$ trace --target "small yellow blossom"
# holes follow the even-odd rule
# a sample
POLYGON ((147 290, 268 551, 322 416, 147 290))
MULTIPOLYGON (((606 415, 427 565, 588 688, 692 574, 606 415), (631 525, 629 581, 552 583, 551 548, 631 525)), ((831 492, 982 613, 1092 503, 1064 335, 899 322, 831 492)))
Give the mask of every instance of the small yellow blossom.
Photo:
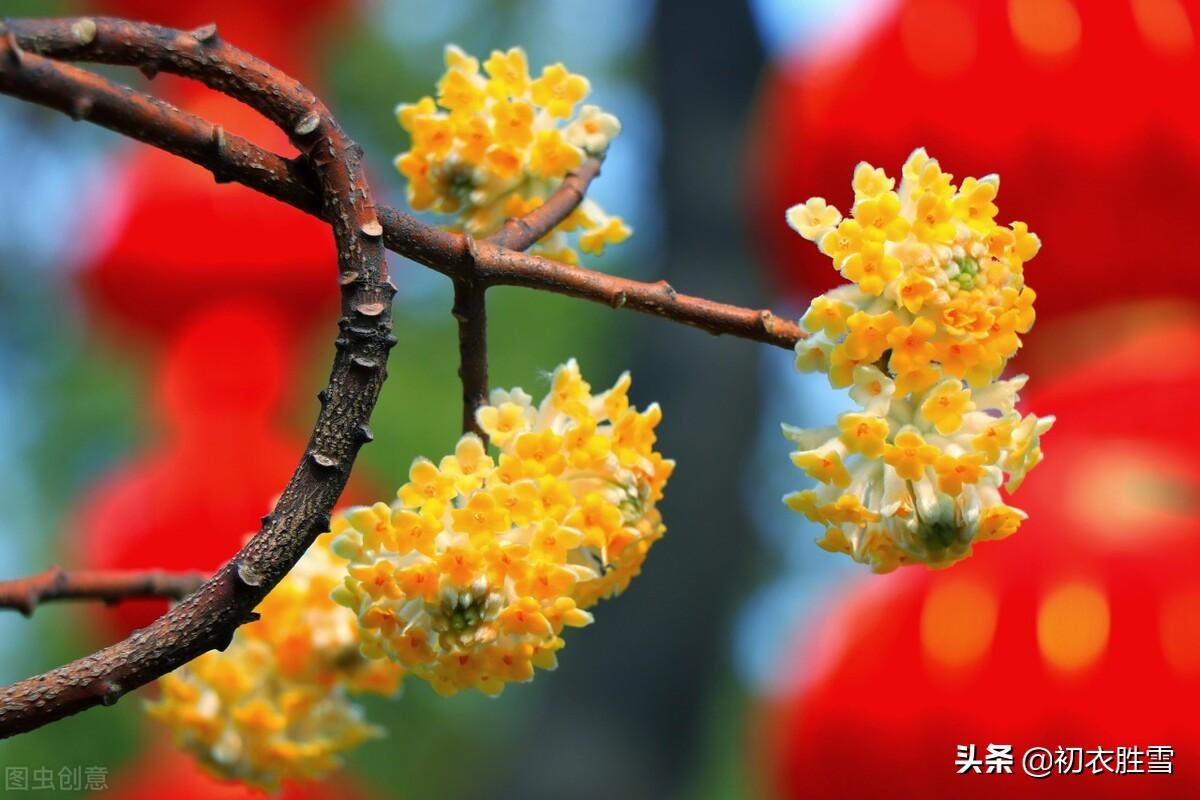
POLYGON ((589 82, 582 76, 570 73, 562 64, 555 64, 543 68, 542 74, 531 86, 532 99, 536 104, 545 108, 551 116, 565 118, 570 116, 576 104, 584 98, 590 90, 589 82))
POLYGON ((593 155, 599 155, 605 153, 610 143, 621 131, 621 124, 615 115, 604 112, 597 106, 588 104, 582 106, 579 117, 565 127, 564 136, 569 143, 593 155))
POLYGON ((940 434, 947 435, 954 433, 961 426, 964 414, 974 408, 969 390, 963 388, 959 381, 947 380, 936 387, 928 395, 920 407, 920 412, 923 418, 933 425, 940 434))
POLYGON ((628 239, 632 232, 620 217, 610 217, 605 222, 586 231, 579 238, 579 248, 585 252, 595 255, 601 255, 607 245, 618 244, 628 239))
POLYGON ((856 199, 873 199, 893 189, 895 185, 895 180, 887 176, 883 169, 874 167, 866 162, 860 162, 855 168, 852 181, 852 186, 854 190, 856 199))
POLYGON ((850 484, 851 478, 843 464, 841 456, 838 452, 832 450, 821 452, 813 450, 796 452, 792 454, 792 460, 794 464, 807 472, 810 477, 819 482, 825 483, 844 488, 850 484))
POLYGON ((889 432, 889 425, 886 419, 865 414, 847 413, 838 418, 838 427, 841 433, 841 440, 850 452, 860 453, 867 458, 877 458, 883 453, 886 439, 889 432))
POLYGON ((529 90, 530 80, 526 55, 522 49, 515 47, 505 52, 495 50, 484 64, 484 68, 490 79, 488 83, 488 91, 498 98, 522 97, 529 90))
POLYGON ((787 223, 804 238, 810 241, 818 241, 840 223, 843 216, 837 209, 827 204, 824 198, 814 197, 802 204, 795 205, 787 210, 786 215, 787 223))
POLYGON ((884 446, 883 461, 895 470, 901 480, 914 481, 924 478, 926 468, 931 467, 940 454, 938 448, 927 444, 919 432, 910 428, 903 430, 896 435, 895 443, 884 446))

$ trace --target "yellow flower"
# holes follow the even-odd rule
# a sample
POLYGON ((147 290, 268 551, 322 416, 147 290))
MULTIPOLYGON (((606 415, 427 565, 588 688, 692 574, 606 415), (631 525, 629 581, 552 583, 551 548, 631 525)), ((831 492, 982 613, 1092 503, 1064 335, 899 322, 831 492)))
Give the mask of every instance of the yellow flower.
POLYGON ((868 458, 877 458, 882 455, 886 438, 889 432, 889 425, 885 418, 855 413, 848 413, 840 416, 838 420, 838 427, 841 432, 841 440, 850 452, 859 453, 868 458))
POLYGON ((791 459, 796 466, 805 470, 809 477, 822 483, 827 483, 842 488, 848 486, 851 480, 850 476, 843 464, 840 454, 835 451, 818 452, 814 450, 808 451, 799 451, 792 454, 791 459))
POLYGON ((866 161, 859 163, 854 170, 852 185, 857 199, 873 199, 884 193, 892 190, 895 185, 895 180, 888 177, 883 169, 874 167, 866 161))
POLYGON ((582 153, 579 148, 566 142, 559 130, 538 131, 529 159, 529 168, 532 174, 543 177, 552 178, 561 177, 581 163, 582 153))
POLYGON ((474 492, 464 507, 451 511, 454 530, 468 534, 473 539, 485 539, 509 527, 511 523, 505 507, 497 503, 495 498, 490 492, 474 492))
POLYGON ((838 225, 842 218, 841 213, 834 207, 827 205, 825 199, 820 197, 814 197, 801 204, 793 206, 787 210, 786 217, 787 223, 804 238, 810 241, 817 241, 838 225))
POLYGON ((850 304, 832 299, 822 295, 814 298, 801 322, 805 329, 811 332, 823 331, 826 335, 832 338, 839 336, 846 330, 846 320, 855 309, 850 304))
POLYGON ((994 175, 980 180, 968 177, 963 182, 958 193, 952 200, 954 214, 976 230, 988 230, 994 223, 998 208, 992 201, 997 196, 999 181, 994 175))
POLYGON ((947 380, 936 386, 920 406, 921 416, 935 427, 938 432, 944 435, 952 434, 961 426, 964 414, 974 408, 970 393, 958 380, 947 380))
POLYGON ((899 241, 907 235, 910 225, 909 220, 900 214, 901 206, 899 198, 895 192, 888 191, 874 197, 856 202, 852 210, 853 216, 862 226, 869 239, 899 241))
POLYGON ((868 314, 861 311, 857 311, 846 320, 849 333, 844 343, 847 355, 851 358, 860 361, 872 362, 878 360, 887 348, 891 332, 898 324, 897 317, 890 311, 879 314, 868 314))
POLYGON ((485 98, 485 94, 481 87, 468 75, 458 70, 452 69, 445 74, 437 84, 438 98, 438 104, 447 109, 463 113, 472 113, 482 109, 485 98))
POLYGON ((943 454, 938 457, 934 466, 938 479, 938 486, 941 491, 950 495, 958 495, 962 490, 963 484, 976 484, 983 475, 983 466, 985 462, 985 456, 977 454, 954 456, 943 454))
POLYGON ((610 217, 601 224, 586 231, 580 236, 579 245, 582 251, 595 255, 601 255, 608 244, 618 244, 628 239, 632 232, 620 217, 610 217))
POLYGON ((489 58, 484 64, 484 68, 489 76, 488 91, 498 98, 520 97, 529 90, 530 80, 526 55, 522 49, 514 47, 505 52, 494 50, 489 58))
POLYGON ((919 317, 909 326, 897 326, 888 332, 888 342, 891 347, 891 356, 889 362, 889 367, 893 373, 897 375, 926 366, 936 353, 929 340, 936 332, 936 324, 927 318, 919 317))
POLYGON ((880 295, 887 284, 900 274, 901 264, 897 258, 886 254, 882 242, 869 241, 864 244, 861 251, 849 254, 843 262, 842 272, 845 277, 859 285, 863 292, 873 295, 880 295))
POLYGON ((409 482, 399 489, 397 495, 406 508, 421 508, 428 507, 436 514, 457 494, 454 478, 442 474, 433 463, 423 458, 417 458, 409 470, 409 482))
POLYGON ((491 473, 494 463, 478 436, 468 433, 461 438, 455 449, 455 454, 443 458, 439 465, 439 470, 442 475, 453 479, 458 492, 465 494, 481 486, 484 476, 491 473))
POLYGON ((497 406, 483 406, 476 412, 476 418, 480 427, 488 436, 494 444, 502 446, 511 439, 529 428, 529 422, 524 408, 516 403, 505 402, 497 406))
POLYGON ((439 519, 431 515, 414 513, 408 510, 395 510, 392 516, 392 527, 394 531, 394 538, 391 542, 385 540, 384 545, 402 555, 414 551, 427 555, 433 555, 436 536, 443 528, 439 519))
POLYGON ((527 145, 534 139, 533 128, 534 112, 531 104, 521 101, 501 101, 494 104, 493 109, 496 141, 500 144, 519 148, 527 145))
POLYGON ((566 118, 570 116, 576 103, 582 100, 590 90, 590 86, 586 78, 579 75, 569 73, 561 63, 544 67, 540 78, 534 81, 531 87, 532 96, 535 103, 545 108, 554 117, 566 118))
POLYGON ((587 104, 582 107, 579 117, 564 128, 564 136, 569 143, 593 155, 603 154, 611 142, 621 132, 621 124, 614 115, 603 112, 598 106, 587 104))
POLYGON ((911 313, 915 314, 920 311, 927 299, 934 293, 936 286, 930 278, 915 271, 910 271, 903 275, 899 283, 898 292, 901 305, 911 313))
POLYGON ((896 435, 894 443, 884 447, 884 462, 893 468, 902 480, 916 481, 924 477, 926 468, 932 466, 940 454, 938 448, 928 444, 918 432, 912 429, 904 429, 896 435))
POLYGON ((838 224, 835 230, 831 231, 823 236, 820 241, 820 250, 831 257, 837 267, 848 256, 859 251, 863 241, 863 231, 862 226, 856 219, 845 219, 838 224))

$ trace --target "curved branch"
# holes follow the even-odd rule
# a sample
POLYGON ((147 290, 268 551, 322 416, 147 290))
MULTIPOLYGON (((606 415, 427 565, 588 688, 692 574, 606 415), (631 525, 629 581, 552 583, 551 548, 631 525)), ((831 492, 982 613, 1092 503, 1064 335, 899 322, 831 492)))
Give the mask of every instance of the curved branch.
POLYGON ((0 581, 0 609, 14 609, 29 617, 40 603, 58 600, 97 600, 112 604, 129 599, 162 598, 180 600, 196 591, 208 577, 201 572, 182 572, 176 573, 160 570, 139 571, 107 570, 87 570, 67 571, 56 565, 43 572, 23 578, 0 581))
MULTIPOLYGON (((195 78, 254 107, 285 130, 311 166, 321 191, 323 216, 330 221, 337 243, 342 302, 338 349, 309 445, 271 514, 266 516, 258 533, 206 583, 163 616, 125 640, 56 669, 0 689, 0 738, 20 733, 100 704, 111 704, 130 691, 173 670, 206 651, 227 646, 238 626, 254 617, 253 609, 292 567, 319 533, 328 529, 330 514, 345 484, 360 446, 372 437, 366 425, 384 379, 387 353, 395 341, 390 332, 390 308, 394 289, 387 279, 380 227, 361 165, 361 150, 350 141, 319 100, 295 80, 255 58, 220 41, 210 25, 191 34, 150 25, 106 19, 9 22, 20 44, 67 58, 86 58, 159 70, 195 78)), ((0 62, 19 70, 26 61, 10 36, 0 36, 0 62)))
POLYGON ((591 183, 600 173, 602 157, 590 156, 578 167, 566 175, 559 187, 546 200, 543 204, 524 216, 507 220, 499 231, 487 239, 494 244, 516 251, 525 251, 568 217, 582 202, 591 183))
MULTIPOLYGON (((19 61, 0 57, 0 91, 62 111, 76 119, 85 119, 185 158, 210 170, 219 181, 236 181, 304 211, 324 216, 312 176, 304 165, 280 157, 197 117, 135 90, 112 83, 101 76, 30 53, 19 61)), ((804 334, 795 321, 766 312, 670 293, 661 284, 636 281, 531 256, 513 257, 523 240, 511 232, 523 225, 509 221, 506 247, 493 243, 477 243, 487 256, 480 266, 489 273, 490 285, 512 285, 559 293, 620 308, 624 307, 703 328, 713 334, 727 334, 791 349, 804 334)), ((387 248, 448 276, 470 276, 475 265, 465 237, 430 226, 395 208, 383 207, 376 209, 387 248)), ((548 206, 559 214, 585 186, 586 170, 580 167, 578 185, 562 189, 523 221, 534 233, 553 219, 548 210, 543 217, 529 218, 548 206)), ((57 46, 26 21, 13 21, 17 41, 29 47, 43 46, 56 56, 73 54, 60 33, 57 46)), ((82 58, 88 46, 75 46, 82 58)))

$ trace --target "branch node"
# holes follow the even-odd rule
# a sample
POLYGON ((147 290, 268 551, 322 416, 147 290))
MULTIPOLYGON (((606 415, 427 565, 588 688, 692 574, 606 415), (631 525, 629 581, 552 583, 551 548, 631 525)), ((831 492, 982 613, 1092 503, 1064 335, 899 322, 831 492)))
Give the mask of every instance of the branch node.
POLYGON ((12 29, 6 29, 5 36, 8 47, 8 57, 14 65, 20 67, 23 63, 23 51, 20 46, 12 29))
POLYGON ((103 681, 97 687, 97 694, 99 695, 100 703, 105 706, 112 706, 119 700, 124 693, 122 686, 118 683, 114 681, 103 681))
POLYGON ((320 124, 321 120, 320 115, 315 112, 311 112, 299 120, 295 125, 293 129, 294 133, 299 136, 306 136, 316 131, 320 124))
POLYGON ((93 19, 84 17, 78 20, 71 25, 71 33, 73 38, 78 45, 85 46, 91 44, 95 39, 97 32, 97 25, 93 19))
POLYGON ((370 238, 378 238, 383 236, 383 228, 380 222, 376 219, 372 219, 363 224, 360 228, 362 234, 370 238))
POLYGON ((263 575, 245 561, 239 560, 236 569, 238 577, 245 585, 252 587, 257 587, 263 584, 263 575))
POLYGON ((385 303, 381 302, 371 302, 358 305, 355 309, 360 315, 371 317, 379 316, 387 307, 385 303))
POLYGON ((340 274, 338 281, 340 286, 346 286, 354 282, 359 277, 359 273, 356 271, 350 270, 352 271, 347 271, 340 274))
POLYGON ((374 441, 374 435, 370 428, 367 424, 360 424, 357 429, 357 434, 361 443, 368 443, 374 441))
POLYGON ((139 71, 149 80, 153 80, 159 73, 159 66, 157 62, 153 60, 148 60, 138 65, 139 71))
POLYGON ((379 366, 379 362, 376 360, 366 356, 354 356, 350 362, 355 366, 364 369, 371 370, 375 369, 379 366))
POLYGON ((93 100, 88 95, 80 95, 72 100, 68 113, 72 120, 79 121, 87 118, 93 107, 93 100))
POLYGON ((320 468, 329 469, 337 467, 339 461, 328 455, 314 451, 310 453, 310 460, 320 468))
POLYGON ((218 30, 216 23, 210 23, 196 28, 190 32, 191 36, 197 41, 201 43, 208 43, 216 37, 218 30))

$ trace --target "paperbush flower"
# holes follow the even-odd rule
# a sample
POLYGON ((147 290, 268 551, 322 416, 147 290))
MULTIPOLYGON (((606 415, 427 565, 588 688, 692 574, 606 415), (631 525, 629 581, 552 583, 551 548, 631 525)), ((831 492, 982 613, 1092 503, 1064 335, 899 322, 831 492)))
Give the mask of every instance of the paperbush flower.
POLYGON ((623 375, 611 389, 593 396, 573 359, 555 370, 549 392, 537 407, 523 390, 495 391, 476 417, 498 451, 494 458, 477 436, 467 433, 440 463, 417 458, 395 502, 353 509, 340 519, 334 551, 349 561, 348 574, 333 598, 357 614, 363 654, 392 659, 445 695, 472 688, 495 695, 508 683, 530 681, 536 668, 553 669, 565 628, 586 626, 594 620, 588 609, 602 599, 622 592, 640 569, 650 547, 665 531, 656 505, 674 465, 654 450, 654 429, 662 415, 656 404, 639 413, 628 401, 629 375, 623 375))
POLYGON ((404 671, 400 665, 365 659, 360 655, 356 616, 332 601, 330 594, 345 573, 346 565, 330 551, 332 532, 319 538, 291 572, 259 605, 260 620, 240 627, 225 651, 210 651, 160 680, 161 696, 146 706, 149 713, 169 727, 176 742, 219 777, 238 780, 274 791, 283 779, 317 779, 339 766, 339 754, 382 732, 365 722, 359 709, 347 697, 348 690, 395 694, 404 671))
MULTIPOLYGON (((543 68, 540 78, 531 79, 524 50, 494 51, 481 70, 478 60, 452 45, 446 48, 446 71, 437 86, 437 99, 426 97, 414 104, 400 104, 396 113, 401 126, 412 135, 411 148, 395 159, 396 168, 408 179, 408 201, 413 208, 457 215, 459 224, 470 235, 484 237, 496 231, 508 217, 520 217, 539 206, 588 155, 602 155, 621 129, 618 119, 593 105, 583 105, 576 115, 576 108, 591 89, 586 78, 568 72, 561 63, 543 68)), ((607 245, 623 242, 632 232, 619 217, 608 216, 596 202, 587 199, 537 245, 542 252, 573 264, 579 259, 567 236, 578 231, 578 248, 598 256, 607 245)))
POLYGON ((1041 459, 1040 436, 1052 426, 1053 417, 1021 416, 1014 408, 1026 377, 998 378, 1034 322, 1034 292, 1024 282, 1024 264, 1036 255, 1041 243, 1024 223, 996 224, 998 177, 967 178, 959 186, 920 148, 905 162, 900 186, 881 169, 860 163, 853 174, 855 201, 848 219, 819 197, 788 210, 787 221, 805 238, 815 242, 850 282, 814 299, 801 323, 812 334, 796 344, 798 370, 827 372, 832 387, 847 388, 861 410, 841 415, 833 426, 811 429, 783 428, 798 447, 791 460, 819 485, 787 496, 786 504, 827 528, 819 546, 844 553, 882 573, 909 562, 943 566, 970 554, 972 543, 1011 535, 1026 515, 1003 502, 1000 486, 1012 492, 1041 459))

